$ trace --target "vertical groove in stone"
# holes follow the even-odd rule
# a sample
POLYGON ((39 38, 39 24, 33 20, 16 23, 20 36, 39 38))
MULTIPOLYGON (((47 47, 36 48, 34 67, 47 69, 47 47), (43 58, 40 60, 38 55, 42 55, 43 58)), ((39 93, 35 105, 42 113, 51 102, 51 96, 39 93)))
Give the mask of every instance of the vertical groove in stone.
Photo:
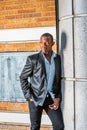
MULTIPOLYGON (((73 34, 72 32, 73 36, 73 77, 75 80, 75 52, 74 48, 76 47, 74 47, 75 41, 74 37, 75 39, 74 34, 74 16, 72 19, 72 28, 73 34)), ((76 98, 75 95, 76 97, 75 92, 75 81, 73 81, 73 90, 74 88, 73 93, 73 99, 74 103, 73 101, 74 114, 74 130, 76 130, 76 108, 75 103, 76 105, 75 98, 76 98)), ((73 17, 75 13, 74 10, 74 0, 72 0, 72 13, 73 17)))

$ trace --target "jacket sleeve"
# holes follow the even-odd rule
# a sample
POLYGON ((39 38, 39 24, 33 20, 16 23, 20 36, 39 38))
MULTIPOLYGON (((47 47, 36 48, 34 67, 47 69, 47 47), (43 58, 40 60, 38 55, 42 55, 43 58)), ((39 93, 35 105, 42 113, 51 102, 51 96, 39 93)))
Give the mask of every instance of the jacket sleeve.
POLYGON ((28 80, 29 77, 31 76, 32 72, 33 69, 31 68, 33 68, 31 60, 28 56, 27 58, 26 63, 21 73, 20 78, 21 87, 24 95, 27 100, 30 98, 30 84, 28 80))

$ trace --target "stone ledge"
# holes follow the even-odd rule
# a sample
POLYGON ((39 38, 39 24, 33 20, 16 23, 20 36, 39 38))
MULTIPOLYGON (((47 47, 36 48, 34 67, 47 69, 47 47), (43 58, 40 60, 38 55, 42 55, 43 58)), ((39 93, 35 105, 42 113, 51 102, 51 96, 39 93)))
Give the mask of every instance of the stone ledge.
MULTIPOLYGON (((14 112, 10 112, 2 111, 4 112, 0 112, 0 123, 3 124, 13 124, 24 125, 29 126, 30 122, 30 120, 29 115, 30 117, 29 113, 20 113, 16 112, 18 113, 14 112)), ((48 116, 44 113, 42 116, 41 125, 44 126, 51 126, 51 122, 48 116)))

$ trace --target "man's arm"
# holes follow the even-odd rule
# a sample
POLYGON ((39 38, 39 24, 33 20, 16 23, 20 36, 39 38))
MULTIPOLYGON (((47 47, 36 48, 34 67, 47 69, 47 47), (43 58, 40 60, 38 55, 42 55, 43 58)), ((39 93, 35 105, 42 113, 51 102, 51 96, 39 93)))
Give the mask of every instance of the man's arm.
POLYGON ((20 76, 20 81, 22 90, 24 95, 27 100, 30 98, 30 84, 28 80, 29 76, 30 77, 32 73, 32 67, 33 69, 32 63, 30 58, 28 57, 25 65, 20 76))
POLYGON ((53 98, 54 103, 48 106, 52 109, 57 110, 60 106, 62 98, 61 87, 61 59, 59 55, 58 56, 58 61, 59 73, 58 71, 59 75, 58 80, 59 78, 58 84, 56 84, 56 87, 58 87, 57 91, 55 92, 56 94, 55 98, 53 98))

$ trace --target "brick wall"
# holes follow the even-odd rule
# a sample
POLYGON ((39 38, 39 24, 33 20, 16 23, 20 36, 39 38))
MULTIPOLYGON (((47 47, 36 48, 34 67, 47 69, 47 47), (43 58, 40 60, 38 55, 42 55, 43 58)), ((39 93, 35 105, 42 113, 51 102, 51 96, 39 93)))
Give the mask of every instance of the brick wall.
MULTIPOLYGON (((11 51, 15 52, 26 51, 35 51, 40 50, 40 46, 39 45, 40 43, 39 42, 35 42, 31 43, 32 42, 26 42, 28 43, 23 42, 23 43, 18 44, 20 43, 12 43, 4 44, 0 44, 0 52, 13 52, 11 51)), ((56 49, 56 43, 53 47, 53 49, 56 53, 57 50, 56 49)))
POLYGON ((51 26, 52 24, 52 26, 56 24, 55 19, 55 0, 0 0, 0 29, 4 29, 17 28, 27 28, 32 27, 47 26, 51 26))
MULTIPOLYGON (((30 127, 26 125, 19 125, 5 124, 0 124, 0 130, 30 130, 30 127)), ((40 130, 52 130, 52 127, 50 126, 42 126, 40 130)))

